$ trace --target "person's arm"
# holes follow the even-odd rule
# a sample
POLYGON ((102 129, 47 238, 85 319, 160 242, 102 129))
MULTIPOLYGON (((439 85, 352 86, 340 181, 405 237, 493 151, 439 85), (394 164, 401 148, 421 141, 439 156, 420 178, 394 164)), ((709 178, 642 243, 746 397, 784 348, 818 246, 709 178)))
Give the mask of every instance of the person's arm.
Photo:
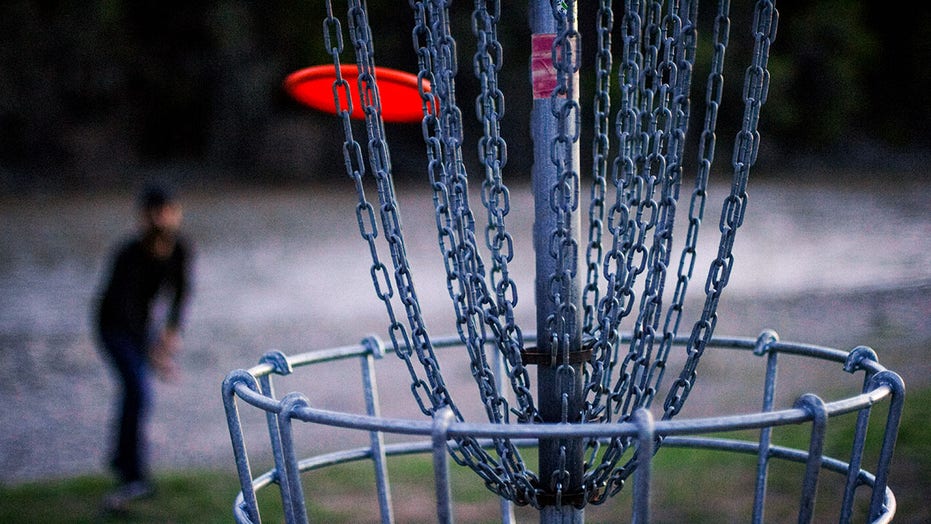
POLYGON ((172 381, 177 379, 178 371, 175 358, 180 350, 181 340, 180 333, 190 295, 190 254, 186 247, 179 243, 176 263, 177 267, 173 268, 174 279, 173 286, 174 290, 166 324, 150 352, 150 360, 158 375, 164 380, 172 381))
POLYGON ((180 336, 175 328, 167 327, 160 333, 159 337, 150 349, 148 354, 149 362, 156 374, 158 378, 167 382, 174 382, 179 376, 178 366, 175 360, 175 357, 180 347, 180 336))
POLYGON ((173 286, 174 292, 167 321, 167 329, 172 331, 178 334, 181 330, 182 325, 185 319, 185 315, 191 292, 191 253, 189 247, 180 241, 177 246, 177 256, 173 270, 173 286))

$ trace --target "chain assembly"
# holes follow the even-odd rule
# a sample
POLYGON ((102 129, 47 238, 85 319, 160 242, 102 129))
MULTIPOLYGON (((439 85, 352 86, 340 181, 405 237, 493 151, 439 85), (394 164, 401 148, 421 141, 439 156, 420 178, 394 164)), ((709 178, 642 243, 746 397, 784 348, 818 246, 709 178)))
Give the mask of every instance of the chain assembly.
MULTIPOLYGON (((506 55, 497 34, 503 8, 500 0, 473 0, 471 14, 472 70, 480 90, 473 103, 481 134, 477 139, 481 209, 472 202, 463 146, 467 138, 455 87, 459 65, 450 12, 452 0, 409 0, 422 118, 421 125, 440 252, 459 339, 468 352, 472 374, 488 421, 498 424, 555 422, 593 424, 626 422, 638 408, 650 408, 662 385, 667 360, 682 323, 686 294, 695 272, 699 231, 705 213, 715 157, 716 129, 723 91, 725 54, 730 38, 730 1, 714 2, 710 66, 704 86, 703 116, 694 173, 687 173, 687 134, 692 111, 691 95, 700 35, 698 1, 625 0, 620 14, 610 0, 599 0, 596 11, 591 166, 585 246, 575 230, 580 219, 583 176, 577 166, 583 108, 576 97, 582 61, 582 44, 573 0, 553 0, 548 6, 556 28, 550 58, 556 81, 547 103, 557 131, 548 140, 550 168, 557 174, 544 202, 553 223, 544 246, 536 246, 536 257, 550 257, 552 273, 537 276, 538 307, 543 299, 548 312, 537 327, 539 348, 528 347, 516 317, 518 290, 513 276, 514 240, 506 222, 512 206, 504 176, 509 154, 501 125, 505 115, 505 99, 498 79, 506 55), (533 395, 529 365, 554 370, 556 394, 545 403, 533 395), (674 272, 674 231, 684 180, 694 178, 688 201, 687 225, 674 272)), ((344 138, 343 160, 357 193, 356 219, 371 258, 370 273, 377 298, 385 305, 391 346, 407 368, 415 401, 426 416, 448 406, 457 420, 464 418, 447 388, 422 314, 406 250, 375 73, 374 42, 364 0, 347 0, 346 19, 359 77, 343 78, 339 70, 345 29, 330 0, 325 1, 324 42, 336 68, 333 96, 344 138), (365 147, 355 138, 349 115, 357 103, 364 109, 365 147), (349 82, 357 82, 359 99, 351 100, 349 82), (378 195, 374 203, 366 194, 372 186, 378 195)), ((668 420, 679 413, 696 381, 698 364, 716 326, 718 305, 734 264, 733 245, 747 208, 749 172, 759 150, 758 120, 768 87, 768 56, 778 17, 773 0, 756 0, 751 32, 755 43, 743 84, 743 117, 734 148, 730 192, 722 204, 717 255, 709 266, 702 312, 691 329, 683 367, 664 398, 662 416, 668 420)), ((583 477, 573 479, 574 443, 557 441, 545 474, 531 471, 513 442, 499 437, 488 450, 469 436, 448 447, 455 461, 474 470, 495 493, 518 504, 533 506, 600 503, 620 491, 636 465, 629 440, 586 441, 583 477)))

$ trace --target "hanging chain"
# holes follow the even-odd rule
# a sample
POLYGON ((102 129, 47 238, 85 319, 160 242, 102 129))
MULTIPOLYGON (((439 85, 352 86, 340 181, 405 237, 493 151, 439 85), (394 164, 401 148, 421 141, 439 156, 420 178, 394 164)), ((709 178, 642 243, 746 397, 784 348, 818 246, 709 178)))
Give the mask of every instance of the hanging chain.
MULTIPOLYGON (((641 42, 643 14, 639 0, 627 0, 620 27, 621 31, 622 59, 617 73, 621 95, 615 126, 619 149, 612 165, 611 182, 614 187, 614 201, 608 212, 607 228, 611 236, 611 244, 602 263, 606 289, 598 308, 598 325, 595 355, 604 370, 599 393, 604 393, 610 386, 610 381, 617 364, 621 321, 633 310, 634 296, 633 288, 637 277, 643 270, 644 264, 635 260, 644 250, 641 241, 637 243, 637 231, 645 228, 638 225, 639 209, 644 185, 642 172, 638 170, 640 137, 639 84, 644 61, 641 42)), ((610 421, 612 416, 611 395, 604 410, 591 412, 588 417, 597 420, 610 421)))
POLYGON ((649 180, 659 179, 659 197, 655 207, 656 218, 652 242, 647 255, 647 270, 642 297, 626 363, 631 360, 634 368, 626 385, 619 383, 615 393, 624 393, 624 404, 619 408, 626 418, 637 408, 649 405, 650 394, 648 369, 665 361, 653 356, 653 348, 661 318, 663 292, 672 251, 672 236, 682 176, 682 156, 688 124, 691 69, 684 59, 687 55, 694 59, 695 40, 684 26, 693 27, 692 13, 677 1, 669 2, 669 10, 664 14, 658 1, 653 4, 654 10, 646 33, 655 35, 648 45, 654 66, 646 74, 652 77, 649 87, 654 105, 649 116, 650 152, 645 160, 649 180))
MULTIPOLYGON (((450 406, 458 421, 463 419, 446 388, 423 322, 406 255, 391 174, 374 71, 371 33, 364 6, 357 2, 350 2, 349 12, 350 30, 356 51, 359 74, 360 102, 364 107, 371 163, 378 187, 380 216, 391 251, 399 297, 407 312, 411 333, 396 317, 392 303, 394 293, 386 266, 380 259, 375 241, 378 233, 374 207, 366 198, 363 185, 365 171, 361 148, 353 136, 350 118, 353 102, 349 96, 348 82, 340 75, 339 55, 343 48, 341 26, 333 13, 332 4, 328 0, 325 26, 326 42, 333 58, 336 74, 333 88, 335 106, 345 134, 344 155, 347 172, 354 181, 359 201, 356 209, 361 234, 368 244, 372 260, 371 273, 377 297, 384 303, 390 322, 389 335, 396 353, 405 363, 411 378, 411 390, 422 411, 429 416, 441 406, 450 406), (414 352, 424 371, 427 380, 420 377, 412 362, 414 352)), ((474 438, 466 437, 457 441, 458 447, 450 447, 450 453, 458 463, 472 467, 485 481, 489 488, 505 497, 516 499, 516 494, 529 482, 509 482, 502 474, 503 468, 490 466, 495 463, 474 438)))
MULTIPOLYGON (((686 56, 694 57, 694 38, 690 39, 683 26, 692 27, 691 10, 683 11, 679 2, 670 2, 666 13, 660 1, 641 4, 632 2, 627 5, 624 23, 625 65, 622 69, 621 82, 627 92, 618 117, 621 140, 629 146, 622 150, 623 166, 633 167, 637 174, 632 179, 636 188, 628 194, 627 206, 619 198, 614 209, 637 210, 628 219, 627 229, 616 227, 614 243, 628 245, 641 258, 635 267, 628 258, 628 279, 623 290, 630 293, 628 306, 632 304, 632 286, 637 275, 646 270, 642 296, 627 355, 622 362, 610 399, 615 411, 621 411, 623 421, 637 408, 649 404, 648 383, 654 342, 660 318, 666 273, 672 249, 672 232, 682 173, 681 158, 688 121, 690 77, 690 64, 679 70, 686 56), (644 246, 648 231, 653 231, 650 247, 644 246), (658 186, 660 198, 658 202, 653 198, 658 186), (637 235, 634 243, 630 243, 635 230, 637 235)), ((596 487, 607 484, 609 477, 619 482, 612 469, 631 443, 626 439, 613 439, 601 463, 586 478, 586 489, 596 493, 596 487)), ((616 338, 614 331, 620 316, 610 316, 602 325, 611 326, 612 332, 600 334, 616 338)), ((611 419, 611 410, 589 412, 589 419, 611 419)), ((596 395, 589 408, 598 408, 599 390, 591 389, 596 395)), ((603 365, 608 359, 603 354, 595 365, 603 365)), ((616 347, 603 339, 606 350, 616 347)))
MULTIPOLYGON (((500 133, 500 123, 505 111, 503 92, 498 88, 498 74, 503 62, 503 49, 497 37, 497 26, 501 13, 501 6, 498 0, 488 3, 476 0, 472 16, 472 29, 477 41, 477 48, 473 61, 475 77, 479 79, 481 90, 476 100, 476 115, 483 125, 483 134, 478 143, 479 157, 485 176, 482 186, 482 201, 487 211, 486 244, 492 255, 493 265, 490 275, 491 285, 495 292, 495 300, 486 307, 485 320, 496 336, 497 348, 503 357, 505 372, 510 381, 519 408, 515 411, 519 422, 533 422, 539 418, 530 387, 529 373, 522 361, 523 336, 513 314, 518 298, 516 285, 510 275, 508 263, 513 259, 513 240, 506 228, 505 217, 510 211, 509 192, 503 182, 502 171, 507 161, 507 146, 500 133)), ((517 495, 511 498, 519 503, 537 505, 534 487, 537 483, 536 477, 524 464, 517 449, 497 441, 496 448, 505 465, 508 477, 514 479, 517 495)))
MULTIPOLYGON (((650 265, 629 352, 622 365, 615 388, 615 402, 625 402, 620 411, 627 417, 636 407, 650 405, 663 375, 666 360, 680 323, 686 291, 694 269, 698 231, 703 216, 709 175, 714 156, 715 126, 723 88, 723 62, 729 34, 729 1, 721 0, 718 4, 714 25, 714 52, 706 89, 706 114, 699 145, 699 167, 689 206, 689 225, 679 263, 676 284, 663 326, 662 336, 654 358, 649 357, 655 340, 661 308, 662 286, 670 254, 671 230, 681 175, 681 157, 689 112, 688 92, 696 44, 697 3, 669 3, 681 15, 664 17, 663 24, 674 35, 681 35, 681 41, 665 48, 664 60, 659 63, 664 81, 673 88, 670 111, 651 115, 671 119, 673 126, 664 128, 667 133, 671 130, 658 173, 664 173, 657 212, 660 219, 648 257, 650 265)), ((772 1, 759 1, 756 6, 754 21, 755 48, 751 64, 746 73, 744 91, 745 114, 734 152, 731 194, 725 200, 720 226, 721 236, 717 258, 712 262, 706 287, 706 300, 702 316, 696 323, 686 350, 687 360, 679 377, 671 387, 664 406, 664 418, 671 418, 680 410, 695 380, 698 361, 711 337, 717 317, 717 305, 733 264, 732 248, 737 228, 741 225, 747 202, 746 186, 750 166, 754 163, 759 141, 757 125, 768 82, 767 62, 770 45, 775 35, 776 12, 772 1)), ((618 492, 635 467, 635 457, 619 468, 618 463, 631 443, 615 438, 605 451, 601 462, 587 474, 585 484, 590 502, 599 503, 618 492)), ((655 155, 644 164, 624 158, 624 165, 642 166, 648 170, 657 165, 655 155)), ((637 27, 636 20, 625 16, 625 27, 637 27)), ((649 64, 653 49, 647 44, 647 59, 642 63, 649 64)), ((633 116, 622 112, 618 122, 633 116)), ((649 36, 654 29, 648 24, 644 34, 649 36)), ((647 6, 645 19, 654 21, 647 6)), ((638 58, 636 51, 624 56, 638 58)), ((663 138, 658 133, 646 137, 663 138)), ((638 219, 633 226, 642 229, 638 219)), ((640 201, 631 198, 632 206, 640 201)), ((629 3, 627 15, 633 13, 629 3)))
POLYGON ((737 230, 742 225, 748 198, 746 189, 751 166, 755 163, 760 139, 758 125, 761 108, 766 99, 769 83, 768 60, 770 47, 776 35, 778 13, 773 0, 759 0, 755 5, 753 23, 754 48, 751 63, 745 73, 743 94, 744 110, 741 129, 737 135, 732 160, 733 174, 730 194, 725 200, 719 225, 721 234, 717 257, 711 264, 705 288, 706 298, 702 314, 694 326, 686 349, 687 360, 678 378, 672 385, 664 403, 664 418, 671 418, 680 411, 695 382, 698 362, 712 336, 717 319, 717 306, 724 288, 728 282, 734 259, 732 251, 737 230))
MULTIPOLYGON (((448 24, 447 20, 437 19, 433 6, 426 6, 420 2, 411 2, 415 17, 414 42, 421 68, 419 76, 424 118, 422 127, 427 148, 429 173, 434 195, 439 242, 447 269, 447 287, 454 304, 460 337, 467 346, 473 363, 472 370, 478 384, 481 397, 488 407, 488 398, 496 393, 488 388, 490 381, 484 372, 485 366, 475 366, 476 360, 482 358, 484 340, 474 319, 474 297, 467 287, 470 283, 465 270, 468 264, 472 271, 478 270, 471 264, 480 263, 461 240, 474 226, 468 206, 464 176, 449 175, 451 171, 462 173, 458 147, 461 136, 461 126, 442 127, 438 123, 460 117, 452 89, 451 77, 456 71, 455 55, 449 38, 438 42, 428 24, 428 12, 440 24, 448 24), (427 95, 423 82, 424 78, 432 83, 433 91, 427 95), (434 74, 433 63, 440 60, 439 76, 434 74), (444 113, 442 118, 437 118, 441 107, 444 113)), ((511 495, 509 482, 500 475, 501 469, 473 438, 459 440, 459 449, 450 448, 451 455, 458 464, 467 466, 477 472, 491 490, 504 496, 511 495)), ((489 411, 489 419, 495 419, 495 411, 489 411)), ((474 241, 469 244, 474 249, 474 241)))
POLYGON ((472 18, 477 47, 474 59, 475 76, 480 80, 481 91, 476 100, 476 116, 483 124, 483 136, 478 140, 479 158, 485 172, 485 178, 482 185, 482 199, 488 218, 485 234, 486 244, 492 255, 493 265, 490 275, 491 285, 495 292, 495 302, 486 309, 485 320, 495 334, 499 349, 505 358, 506 373, 510 378, 518 403, 518 422, 533 421, 537 414, 529 384, 529 374, 521 361, 520 352, 523 347, 523 335, 515 321, 514 310, 518 301, 517 287, 510 275, 509 265, 514 255, 512 238, 506 227, 505 218, 510 211, 510 199, 508 190, 503 181, 502 171, 507 161, 507 145, 500 133, 500 123, 505 112, 504 96, 498 85, 498 73, 502 67, 503 51, 497 36, 497 27, 501 12, 500 0, 490 2, 491 6, 480 0, 476 0, 472 18))
POLYGON ((462 114, 456 102, 454 78, 458 69, 454 40, 451 34, 447 7, 436 2, 428 2, 425 10, 427 27, 430 32, 429 50, 434 68, 432 75, 435 82, 432 88, 437 92, 440 115, 433 137, 440 146, 439 170, 431 181, 435 188, 444 197, 436 208, 439 219, 439 244, 447 262, 448 289, 453 300, 460 337, 469 351, 473 373, 490 422, 503 422, 507 414, 505 400, 499 395, 487 362, 485 344, 488 337, 483 312, 486 293, 485 286, 485 267, 475 239, 475 222, 469 201, 468 179, 462 155, 462 114))
MULTIPOLYGON (((485 237, 494 262, 490 274, 492 295, 485 280, 485 267, 475 239, 475 223, 469 202, 468 179, 462 158, 462 116, 456 103, 454 78, 457 70, 454 41, 449 28, 448 2, 412 2, 415 20, 414 41, 420 69, 419 78, 431 80, 432 90, 428 92, 421 81, 424 116, 422 128, 427 149, 428 169, 433 190, 439 243, 447 274, 447 287, 454 304, 459 335, 469 352, 472 370, 489 422, 508 423, 509 408, 506 398, 500 394, 484 348, 490 340, 504 356, 506 371, 518 401, 518 409, 513 410, 519 421, 533 421, 537 414, 529 387, 529 374, 521 364, 522 335, 514 319, 517 291, 507 266, 513 256, 513 242, 505 226, 504 216, 509 212, 509 196, 502 180, 501 170, 506 162, 506 145, 499 132, 499 124, 503 111, 503 95, 497 87, 497 74, 503 58, 496 34, 500 8, 496 2, 490 10, 483 2, 475 2, 472 27, 479 45, 473 63, 483 91, 476 101, 477 116, 483 121, 484 133, 479 145, 480 159, 485 170, 482 195, 488 215, 485 237)), ((497 439, 494 444, 502 463, 476 450, 472 457, 462 457, 461 461, 479 472, 491 489, 519 503, 532 503, 534 476, 525 466, 518 451, 508 439, 497 439)))
POLYGON ((385 140, 378 88, 375 76, 371 32, 364 5, 359 0, 350 0, 348 7, 349 32, 356 52, 358 75, 359 101, 352 100, 348 81, 341 75, 340 56, 344 46, 341 22, 335 15, 331 0, 326 1, 327 16, 324 22, 325 43, 334 63, 336 76, 333 86, 335 108, 345 137, 343 151, 347 174, 353 179, 358 197, 356 213, 361 235, 368 245, 372 261, 370 271, 376 294, 385 306, 389 320, 389 336, 396 353, 405 363, 411 378, 411 390, 421 410, 429 416, 439 407, 448 406, 461 417, 447 390, 420 311, 403 240, 398 205, 394 190, 387 144, 385 140), (404 306, 408 322, 407 326, 397 317, 392 300, 396 295, 388 269, 380 257, 376 243, 378 231, 375 208, 366 196, 363 181, 366 172, 362 149, 354 137, 350 117, 355 102, 362 104, 368 138, 369 161, 379 194, 379 216, 390 250, 398 299, 404 306), (425 378, 421 378, 411 361, 414 353, 424 370, 425 378))
POLYGON ((662 5, 658 0, 644 3, 643 21, 643 61, 638 80, 637 98, 638 125, 632 138, 636 147, 630 160, 637 172, 636 181, 639 186, 635 200, 631 200, 631 207, 637 211, 633 214, 636 239, 632 247, 637 265, 631 276, 645 273, 644 287, 628 353, 621 362, 617 381, 612 392, 615 410, 621 412, 624 417, 629 416, 639 400, 636 385, 639 376, 650 356, 644 352, 651 336, 650 325, 644 325, 644 316, 649 315, 659 298, 656 294, 653 271, 656 267, 650 260, 654 252, 653 247, 647 247, 649 233, 663 229, 659 224, 660 208, 654 197, 660 169, 664 168, 662 146, 668 130, 662 127, 669 119, 659 122, 657 116, 667 111, 668 94, 663 81, 661 58, 661 49, 664 43, 662 23, 662 5))
POLYGON ((607 391, 606 380, 611 380, 606 370, 610 356, 609 343, 596 332, 597 305, 600 299, 599 284, 599 273, 604 255, 603 236, 604 230, 606 182, 610 157, 610 139, 608 133, 611 106, 610 95, 612 64, 611 41, 614 19, 612 0, 601 0, 596 18, 597 50, 595 57, 595 68, 596 80, 593 101, 594 125, 592 151, 592 177, 589 210, 589 222, 588 243, 586 251, 586 279, 583 291, 583 332, 586 337, 597 340, 593 347, 593 354, 585 375, 584 391, 593 393, 593 400, 586 401, 586 420, 596 420, 602 411, 601 401, 607 391))
MULTIPOLYGON (((698 172, 690 199, 688 227, 678 266, 676 284, 664 323, 662 338, 644 387, 645 405, 651 404, 666 367, 666 362, 680 325, 686 293, 693 274, 699 228, 703 215, 710 168, 713 162, 714 148, 700 144, 698 153, 699 161, 698 172)), ((713 37, 714 48, 711 68, 706 85, 706 114, 701 136, 714 139, 714 127, 722 93, 719 88, 723 79, 723 65, 729 30, 728 6, 722 2, 715 18, 713 37)), ((697 4, 693 2, 681 29, 683 40, 682 54, 676 56, 682 86, 690 85, 697 44, 697 4)), ((681 108, 679 118, 689 119, 689 106, 687 98, 681 108)))

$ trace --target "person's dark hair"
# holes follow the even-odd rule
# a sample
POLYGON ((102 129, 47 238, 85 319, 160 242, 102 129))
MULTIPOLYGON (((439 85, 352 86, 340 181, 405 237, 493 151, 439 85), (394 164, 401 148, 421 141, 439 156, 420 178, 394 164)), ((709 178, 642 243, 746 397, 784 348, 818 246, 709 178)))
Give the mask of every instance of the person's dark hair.
POLYGON ((175 202, 175 195, 170 189, 162 185, 156 184, 147 184, 139 194, 137 203, 139 208, 145 210, 158 208, 175 202))

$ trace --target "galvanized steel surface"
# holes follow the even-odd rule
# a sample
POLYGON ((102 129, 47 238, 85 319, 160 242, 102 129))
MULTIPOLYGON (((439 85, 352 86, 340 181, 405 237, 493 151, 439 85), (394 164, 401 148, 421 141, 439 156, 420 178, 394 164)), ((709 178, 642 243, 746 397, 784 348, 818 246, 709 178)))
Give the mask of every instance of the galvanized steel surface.
MULTIPOLYGON (((755 523, 764 521, 765 488, 770 463, 779 459, 806 464, 799 510, 799 522, 812 522, 817 485, 823 470, 838 473, 848 478, 840 513, 848 519, 854 514, 853 493, 864 486, 872 492, 867 518, 871 522, 888 522, 895 515, 896 499, 886 485, 904 399, 904 384, 898 374, 884 369, 871 349, 863 346, 848 352, 812 345, 780 341, 773 331, 764 331, 758 338, 732 338, 712 340, 709 347, 743 351, 742 357, 756 356, 767 369, 760 391, 762 412, 694 419, 656 420, 647 409, 638 410, 630 421, 611 424, 501 424, 457 422, 448 408, 438 411, 433 421, 383 418, 368 409, 368 414, 338 412, 312 407, 312 401, 298 391, 279 398, 271 397, 270 378, 305 372, 302 368, 339 358, 348 365, 359 358, 363 364, 382 351, 380 344, 370 338, 359 345, 287 357, 279 353, 267 354, 258 367, 231 372, 223 383, 223 396, 243 490, 234 507, 238 522, 258 522, 261 518, 254 491, 280 482, 288 522, 304 522, 307 518, 300 473, 354 460, 375 460, 379 482, 387 482, 383 456, 433 451, 438 522, 451 522, 454 512, 449 491, 449 475, 445 460, 448 441, 466 441, 492 447, 490 439, 509 438, 514 445, 534 447, 539 440, 557 438, 634 439, 641 458, 632 498, 634 522, 648 522, 650 513, 650 467, 653 444, 661 441, 663 445, 711 449, 729 453, 757 454, 756 493, 752 509, 755 523), (776 385, 779 355, 792 355, 835 363, 835 370, 863 376, 863 393, 832 400, 809 394, 802 395, 792 407, 773 406, 769 403, 776 385), (297 457, 290 427, 296 421, 382 434, 419 435, 429 440, 343 451, 315 457, 297 457), (258 408, 274 416, 278 426, 269 425, 274 456, 282 456, 275 470, 256 476, 250 468, 239 417, 240 405, 258 408), (889 411, 882 427, 882 444, 873 475, 862 462, 870 411, 875 404, 889 402, 889 411), (844 423, 844 416, 854 417, 855 436, 849 458, 825 457, 822 450, 828 424, 844 423), (771 428, 807 422, 812 423, 808 450, 797 450, 772 445, 765 440, 771 428), (711 437, 706 434, 761 428, 759 441, 711 437)), ((435 348, 446 350, 460 345, 456 337, 435 340, 435 348)), ((381 499, 380 511, 384 522, 392 522, 390 499, 381 499)), ((378 398, 377 385, 367 380, 364 386, 366 398, 378 398)), ((804 370, 803 366, 789 367, 789 373, 804 370)), ((688 339, 680 338, 673 342, 686 345, 688 339)))

